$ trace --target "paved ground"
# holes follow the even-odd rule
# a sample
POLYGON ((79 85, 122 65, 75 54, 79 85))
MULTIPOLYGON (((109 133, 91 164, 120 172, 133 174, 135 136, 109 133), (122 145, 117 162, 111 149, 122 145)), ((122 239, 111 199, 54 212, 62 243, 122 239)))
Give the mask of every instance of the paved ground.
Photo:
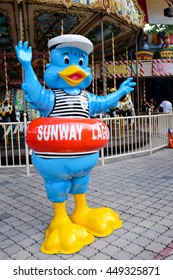
MULTIPOLYGON (((31 175, 27 177, 25 168, 1 169, 0 172, 0 259, 24 260, 27 259, 51 259, 55 260, 60 259, 81 260, 85 259, 106 260, 112 259, 121 260, 141 260, 166 259, 173 260, 173 149, 164 149, 154 153, 151 157, 150 155, 119 159, 105 164, 104 166, 97 165, 93 170, 91 175, 90 186, 87 196, 89 206, 99 207, 100 206, 109 206, 118 212, 124 224, 122 228, 115 231, 108 237, 104 238, 95 238, 94 243, 81 249, 79 252, 71 255, 45 255, 39 251, 42 242, 44 238, 45 232, 53 214, 53 208, 46 196, 41 177, 37 174, 35 170, 31 168, 31 175)), ((67 203, 69 214, 73 209, 73 200, 70 196, 67 203)))

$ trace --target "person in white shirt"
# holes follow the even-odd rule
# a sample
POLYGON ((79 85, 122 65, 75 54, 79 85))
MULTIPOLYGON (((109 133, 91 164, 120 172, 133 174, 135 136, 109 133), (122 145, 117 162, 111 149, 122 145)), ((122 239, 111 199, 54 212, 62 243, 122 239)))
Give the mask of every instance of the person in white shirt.
POLYGON ((164 99, 159 106, 160 107, 162 108, 164 114, 165 113, 170 113, 170 112, 172 109, 172 105, 170 101, 168 101, 165 97, 164 99))

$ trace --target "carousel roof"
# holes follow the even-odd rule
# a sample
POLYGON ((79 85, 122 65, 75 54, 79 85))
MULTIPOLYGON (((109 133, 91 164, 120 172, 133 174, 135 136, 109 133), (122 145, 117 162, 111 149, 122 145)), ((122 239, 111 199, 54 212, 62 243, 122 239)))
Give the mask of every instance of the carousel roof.
POLYGON ((134 48, 136 41, 136 36, 140 39, 144 25, 144 13, 136 0, 50 0, 1 0, 0 7, 0 51, 14 49, 14 47, 20 39, 24 40, 28 40, 34 50, 42 51, 47 49, 47 43, 50 38, 62 34, 80 34, 85 36, 93 42, 94 46, 94 53, 97 60, 100 60, 102 55, 102 35, 104 39, 104 45, 106 52, 106 57, 112 54, 112 36, 115 40, 115 52, 119 52, 126 48, 134 48), (103 22, 103 34, 101 31, 101 22, 103 22))

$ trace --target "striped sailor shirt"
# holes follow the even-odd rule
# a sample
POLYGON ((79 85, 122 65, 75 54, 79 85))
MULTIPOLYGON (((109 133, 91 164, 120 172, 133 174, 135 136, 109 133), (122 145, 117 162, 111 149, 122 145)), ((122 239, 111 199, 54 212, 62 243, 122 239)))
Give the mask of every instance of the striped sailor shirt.
POLYGON ((70 95, 66 93, 61 89, 54 89, 53 91, 55 95, 55 103, 54 107, 52 111, 49 115, 49 117, 56 117, 75 118, 89 118, 89 107, 88 96, 85 90, 83 90, 77 95, 70 95))

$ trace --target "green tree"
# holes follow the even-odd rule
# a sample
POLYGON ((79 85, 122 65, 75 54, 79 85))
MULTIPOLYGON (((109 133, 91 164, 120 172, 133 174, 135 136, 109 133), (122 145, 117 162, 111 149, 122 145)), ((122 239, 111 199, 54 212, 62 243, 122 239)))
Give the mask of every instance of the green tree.
POLYGON ((159 32, 163 32, 163 31, 167 34, 173 34, 173 25, 156 24, 155 24, 152 24, 148 26, 146 31, 144 32, 147 34, 158 34, 159 32))

